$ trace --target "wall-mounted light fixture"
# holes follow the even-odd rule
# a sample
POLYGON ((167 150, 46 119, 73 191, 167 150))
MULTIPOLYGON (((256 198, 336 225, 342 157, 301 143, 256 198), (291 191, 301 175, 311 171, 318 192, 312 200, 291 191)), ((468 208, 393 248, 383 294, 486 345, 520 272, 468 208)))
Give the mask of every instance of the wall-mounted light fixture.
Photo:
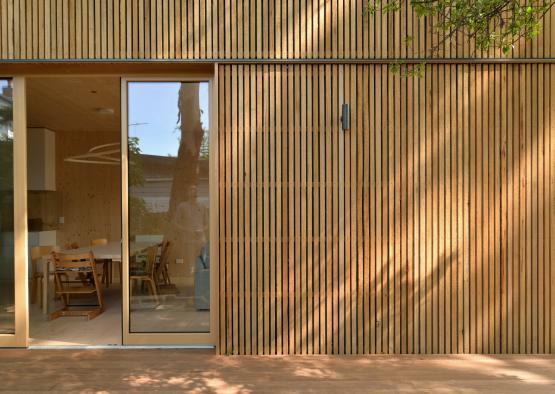
POLYGON ((113 115, 114 113, 114 109, 112 108, 98 107, 100 108, 95 108, 93 109, 95 113, 102 115, 113 115))
POLYGON ((341 123, 343 131, 344 130, 348 130, 350 126, 350 120, 349 105, 347 104, 342 104, 341 123))

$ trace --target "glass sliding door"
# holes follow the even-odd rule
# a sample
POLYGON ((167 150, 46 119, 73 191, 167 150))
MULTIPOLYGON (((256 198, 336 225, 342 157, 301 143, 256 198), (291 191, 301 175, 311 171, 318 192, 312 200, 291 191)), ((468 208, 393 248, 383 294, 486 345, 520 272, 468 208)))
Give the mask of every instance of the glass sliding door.
POLYGON ((7 79, 0 79, 0 334, 15 334, 15 283, 14 260, 14 218, 13 161, 13 90, 12 81, 7 79))
POLYGON ((27 346, 27 320, 26 277, 27 273, 26 256, 26 167, 25 93, 24 78, 0 78, 0 346, 27 346))
POLYGON ((130 343, 211 344, 211 315, 210 311, 211 289, 211 271, 209 234, 210 180, 210 119, 209 115, 210 83, 206 81, 187 81, 175 80, 139 81, 127 80, 123 85, 126 101, 126 129, 127 157, 125 170, 127 211, 126 245, 126 309, 127 337, 130 343))

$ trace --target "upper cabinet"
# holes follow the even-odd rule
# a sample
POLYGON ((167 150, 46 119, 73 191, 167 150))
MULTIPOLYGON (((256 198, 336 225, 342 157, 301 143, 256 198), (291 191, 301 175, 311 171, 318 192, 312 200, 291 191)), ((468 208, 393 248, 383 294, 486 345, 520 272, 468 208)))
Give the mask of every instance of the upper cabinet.
POLYGON ((55 133, 45 128, 28 128, 27 141, 28 186, 28 190, 35 191, 56 191, 55 166, 55 133))

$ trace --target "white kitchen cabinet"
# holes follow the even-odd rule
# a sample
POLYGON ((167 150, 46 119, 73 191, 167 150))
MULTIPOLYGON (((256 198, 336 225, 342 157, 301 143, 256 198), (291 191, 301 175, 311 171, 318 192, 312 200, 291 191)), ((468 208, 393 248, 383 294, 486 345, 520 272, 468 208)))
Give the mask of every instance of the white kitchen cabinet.
POLYGON ((55 133, 49 129, 43 128, 28 128, 27 139, 28 186, 28 190, 35 191, 56 191, 55 162, 55 133))

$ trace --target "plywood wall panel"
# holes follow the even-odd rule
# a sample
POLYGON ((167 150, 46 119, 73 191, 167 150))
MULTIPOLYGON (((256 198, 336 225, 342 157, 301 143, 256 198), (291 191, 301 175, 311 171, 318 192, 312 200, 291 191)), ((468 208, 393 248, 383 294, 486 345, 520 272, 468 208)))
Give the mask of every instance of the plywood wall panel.
POLYGON ((221 174, 220 185, 220 350, 225 354, 493 353, 553 353, 554 318, 553 211, 555 117, 550 105, 555 96, 552 65, 429 65, 423 78, 400 78, 390 73, 385 65, 271 65, 257 66, 227 65, 218 67, 220 98, 225 98, 219 129, 221 174), (339 116, 342 102, 351 105, 350 130, 342 131, 339 116))
POLYGON ((63 160, 69 156, 85 152, 91 147, 116 141, 119 135, 118 131, 57 131, 56 136, 56 186, 57 214, 65 218, 65 222, 58 227, 58 244, 62 246, 75 242, 82 246, 89 245, 92 239, 105 238, 112 240, 117 240, 121 238, 121 223, 118 219, 121 213, 120 174, 118 166, 106 166, 71 163, 63 160), (85 202, 87 209, 82 209, 85 202))
MULTIPOLYGON (((272 1, 250 0, 239 1, 205 0, 73 0, 66 2, 59 0, 0 0, 0 18, 2 25, 0 32, 0 53, 2 59, 253 59, 317 58, 352 59, 445 57, 449 58, 474 57, 503 57, 499 50, 476 51, 473 43, 462 36, 458 45, 452 42, 440 45, 434 54, 428 50, 437 45, 441 38, 429 32, 433 27, 433 20, 423 21, 406 5, 397 13, 386 15, 379 13, 373 16, 365 13, 366 0, 276 0, 272 1), (412 45, 405 45, 407 35, 413 37, 412 45)), ((555 31, 552 27, 555 12, 551 11, 544 19, 544 30, 538 38, 526 44, 518 44, 510 56, 518 58, 551 58, 555 57, 553 45, 555 31)))

